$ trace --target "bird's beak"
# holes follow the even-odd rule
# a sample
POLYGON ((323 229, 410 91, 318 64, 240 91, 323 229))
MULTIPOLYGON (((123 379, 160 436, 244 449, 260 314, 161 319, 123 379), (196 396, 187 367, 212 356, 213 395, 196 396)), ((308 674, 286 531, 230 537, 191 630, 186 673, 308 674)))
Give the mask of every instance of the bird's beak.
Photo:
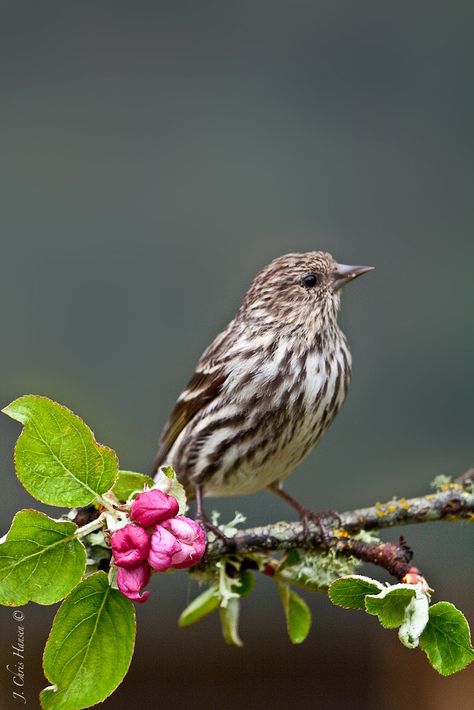
POLYGON ((333 272, 333 290, 337 291, 351 281, 361 275, 374 269, 372 266, 359 266, 338 264, 333 272))

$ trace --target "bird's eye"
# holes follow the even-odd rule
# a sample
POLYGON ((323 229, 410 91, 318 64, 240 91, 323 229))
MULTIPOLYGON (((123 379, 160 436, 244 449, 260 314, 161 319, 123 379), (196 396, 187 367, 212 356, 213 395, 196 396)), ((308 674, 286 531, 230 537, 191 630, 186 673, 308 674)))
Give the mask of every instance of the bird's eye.
POLYGON ((304 276, 302 280, 303 285, 307 288, 313 288, 321 284, 322 278, 321 274, 311 273, 304 276))

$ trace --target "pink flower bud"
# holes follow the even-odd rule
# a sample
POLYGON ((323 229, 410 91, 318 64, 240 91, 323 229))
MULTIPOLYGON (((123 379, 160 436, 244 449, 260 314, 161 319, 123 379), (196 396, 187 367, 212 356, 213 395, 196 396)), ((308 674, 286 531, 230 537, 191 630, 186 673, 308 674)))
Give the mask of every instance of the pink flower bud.
POLYGON ((151 539, 151 551, 148 559, 151 566, 156 570, 163 571, 171 567, 182 568, 193 566, 202 558, 206 547, 206 536, 200 525, 195 521, 184 516, 178 516, 164 522, 156 527, 151 539))
POLYGON ((128 524, 114 532, 111 539, 111 544, 114 560, 116 565, 122 567, 133 567, 147 558, 150 548, 150 539, 146 531, 141 527, 132 524, 128 524))
POLYGON ((151 537, 151 549, 148 558, 149 565, 158 571, 165 571, 172 566, 173 555, 178 553, 181 548, 180 544, 172 534, 161 525, 157 525, 155 531, 151 537))
POLYGON ((156 489, 152 489, 139 494, 133 502, 131 508, 131 518, 146 528, 152 526, 177 515, 179 508, 177 500, 173 497, 167 495, 160 490, 156 489))
POLYGON ((151 571, 147 562, 142 562, 133 567, 127 568, 122 567, 118 569, 117 578, 117 583, 120 591, 123 595, 136 602, 143 603, 148 599, 150 592, 146 591, 140 594, 140 590, 148 583, 151 571))

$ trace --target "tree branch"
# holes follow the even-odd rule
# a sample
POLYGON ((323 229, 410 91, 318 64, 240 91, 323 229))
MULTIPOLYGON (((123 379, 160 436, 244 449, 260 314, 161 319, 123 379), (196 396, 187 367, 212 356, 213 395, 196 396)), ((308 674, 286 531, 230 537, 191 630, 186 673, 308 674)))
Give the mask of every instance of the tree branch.
MULTIPOLYGON (((362 531, 371 531, 398 526, 442 520, 474 522, 474 468, 470 468, 453 483, 448 483, 435 493, 410 499, 401 498, 340 514, 334 513, 314 517, 303 522, 280 522, 238 531, 232 538, 220 537, 208 532, 208 543, 205 556, 197 569, 203 569, 226 555, 238 555, 244 558, 243 564, 253 565, 252 560, 244 557, 253 553, 288 551, 292 549, 321 552, 332 550, 338 555, 355 557, 360 560, 381 566, 400 581, 421 582, 428 590, 428 585, 418 569, 410 565, 414 554, 402 536, 397 542, 367 542, 356 535, 362 531)), ((99 511, 93 505, 78 509, 75 521, 80 527, 90 524, 98 517, 99 511)), ((271 574, 278 568, 279 561, 270 557, 264 573, 271 574)))
MULTIPOLYGON (((319 521, 311 520, 303 522, 281 522, 239 531, 231 539, 233 546, 232 553, 240 555, 259 552, 286 551, 293 549, 324 551, 332 549, 339 554, 353 556, 361 560, 382 566, 398 579, 423 580, 420 571, 410 565, 412 553, 402 537, 398 543, 369 543, 352 537, 361 531, 378 530, 395 526, 442 520, 454 521, 463 520, 474 522, 474 493, 470 484, 472 473, 468 475, 461 478, 463 483, 448 484, 440 491, 420 497, 409 499, 400 498, 389 502, 338 514, 331 514, 319 521)), ((229 553, 224 541, 211 535, 208 545, 204 565, 229 553)))

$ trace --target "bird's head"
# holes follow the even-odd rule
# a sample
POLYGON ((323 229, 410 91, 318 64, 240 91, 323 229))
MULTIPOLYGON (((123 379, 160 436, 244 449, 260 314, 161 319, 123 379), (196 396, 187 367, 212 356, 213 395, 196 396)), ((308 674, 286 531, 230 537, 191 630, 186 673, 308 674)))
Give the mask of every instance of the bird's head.
POLYGON ((340 303, 340 290, 345 285, 373 268, 368 266, 353 266, 338 264, 328 252, 317 251, 305 253, 290 253, 277 258, 258 273, 244 299, 239 315, 256 326, 262 328, 275 328, 310 337, 329 328, 334 328, 340 303))

